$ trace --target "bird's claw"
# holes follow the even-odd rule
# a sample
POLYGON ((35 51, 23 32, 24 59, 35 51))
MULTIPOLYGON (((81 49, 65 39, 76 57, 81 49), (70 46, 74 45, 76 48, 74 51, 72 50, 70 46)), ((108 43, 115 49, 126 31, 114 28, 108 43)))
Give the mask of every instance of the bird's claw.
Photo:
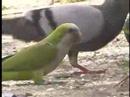
POLYGON ((77 72, 72 73, 78 75, 85 74, 105 74, 107 70, 108 69, 104 69, 104 70, 93 71, 89 70, 77 72))

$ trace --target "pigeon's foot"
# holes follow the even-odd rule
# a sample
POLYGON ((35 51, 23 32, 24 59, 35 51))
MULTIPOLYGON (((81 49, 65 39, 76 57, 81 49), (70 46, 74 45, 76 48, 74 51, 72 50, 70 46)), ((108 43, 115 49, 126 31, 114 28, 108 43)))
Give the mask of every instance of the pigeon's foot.
POLYGON ((92 71, 87 69, 87 71, 75 72, 73 73, 77 75, 86 74, 105 74, 106 70, 107 69, 102 70, 92 71))
POLYGON ((106 71, 107 69, 100 70, 94 71, 90 70, 79 65, 73 65, 74 67, 80 69, 82 71, 80 72, 74 72, 74 74, 99 74, 106 73, 106 71))

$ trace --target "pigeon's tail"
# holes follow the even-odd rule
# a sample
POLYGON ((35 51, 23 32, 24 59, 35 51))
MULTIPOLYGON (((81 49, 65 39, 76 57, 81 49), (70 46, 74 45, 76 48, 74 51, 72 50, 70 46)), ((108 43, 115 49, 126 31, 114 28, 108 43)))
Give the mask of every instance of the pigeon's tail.
POLYGON ((30 21, 26 19, 23 17, 15 17, 13 18, 3 18, 2 21, 2 35, 9 35, 13 37, 15 39, 16 39, 26 42, 35 41, 39 41, 45 37, 46 36, 44 32, 44 30, 43 32, 41 28, 39 31, 39 27, 34 24, 30 21))

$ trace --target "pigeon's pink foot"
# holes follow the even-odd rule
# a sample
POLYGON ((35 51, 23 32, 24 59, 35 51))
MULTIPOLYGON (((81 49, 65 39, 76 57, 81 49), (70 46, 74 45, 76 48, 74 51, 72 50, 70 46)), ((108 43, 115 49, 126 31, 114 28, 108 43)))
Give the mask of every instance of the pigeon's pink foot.
POLYGON ((72 66, 81 70, 81 72, 74 72, 74 74, 100 74, 105 73, 107 69, 100 70, 94 71, 88 70, 88 69, 83 67, 79 65, 74 65, 72 66))

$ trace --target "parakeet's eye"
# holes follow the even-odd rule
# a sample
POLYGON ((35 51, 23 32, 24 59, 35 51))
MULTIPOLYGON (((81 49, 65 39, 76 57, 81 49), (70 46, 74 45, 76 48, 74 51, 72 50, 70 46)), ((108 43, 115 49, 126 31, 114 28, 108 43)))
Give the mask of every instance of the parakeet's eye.
POLYGON ((71 28, 67 31, 70 32, 77 32, 78 30, 74 28, 71 28))

